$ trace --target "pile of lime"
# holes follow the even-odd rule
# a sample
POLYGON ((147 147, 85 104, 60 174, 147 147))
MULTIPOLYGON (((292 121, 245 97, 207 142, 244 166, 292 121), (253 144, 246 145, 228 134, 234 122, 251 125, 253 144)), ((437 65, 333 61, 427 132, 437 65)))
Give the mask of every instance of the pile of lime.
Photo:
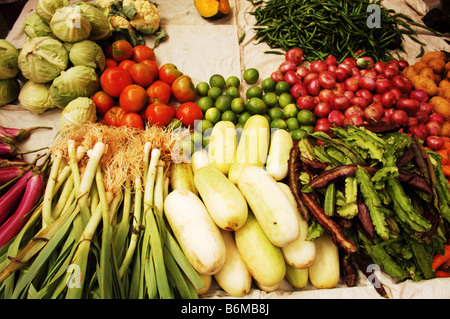
POLYGON ((299 110, 290 93, 290 85, 284 81, 276 81, 270 77, 265 78, 260 81, 260 75, 257 69, 253 68, 248 68, 243 73, 242 77, 245 82, 245 88, 242 84, 238 76, 232 75, 226 78, 220 74, 213 74, 208 81, 199 82, 196 86, 199 97, 197 103, 203 111, 204 116, 199 131, 203 133, 214 126, 219 121, 230 121, 234 123, 237 128, 243 127, 248 118, 256 113, 265 116, 269 122, 271 128, 276 128, 288 130, 294 139, 299 139, 308 133, 313 132, 316 118, 313 112, 308 110, 299 110))

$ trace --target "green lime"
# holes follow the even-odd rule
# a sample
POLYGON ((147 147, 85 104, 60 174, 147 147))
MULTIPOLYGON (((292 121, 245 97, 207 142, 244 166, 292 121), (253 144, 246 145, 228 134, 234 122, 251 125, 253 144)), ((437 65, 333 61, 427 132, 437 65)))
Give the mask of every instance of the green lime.
POLYGON ((202 109, 203 113, 205 113, 207 109, 208 109, 214 106, 214 101, 211 97, 207 96, 203 96, 199 98, 197 102, 197 105, 202 109))
POLYGON ((316 117, 314 113, 311 110, 303 109, 302 110, 301 109, 297 115, 297 118, 301 126, 302 125, 310 125, 310 126, 314 125, 316 121, 316 117))
POLYGON ((207 96, 208 92, 208 91, 210 87, 208 83, 203 81, 204 82, 200 82, 196 85, 196 89, 199 96, 207 96))
POLYGON ((211 97, 214 101, 215 100, 221 95, 222 95, 222 89, 221 89, 217 87, 211 87, 208 91, 207 96, 211 97))
POLYGON ((275 108, 270 108, 268 111, 268 113, 272 120, 279 119, 281 119, 283 117, 283 113, 281 109, 277 107, 273 107, 275 108))
POLYGON ((210 137, 211 135, 209 134, 207 134, 203 136, 203 148, 206 148, 208 145, 210 141, 210 137))
POLYGON ((296 104, 292 103, 289 103, 283 107, 283 114, 286 119, 289 118, 296 118, 299 111, 299 110, 296 104))
POLYGON ((231 103, 231 110, 236 113, 238 114, 242 113, 245 109, 245 104, 243 99, 239 97, 235 98, 234 98, 231 103))
POLYGON ((222 112, 222 113, 226 111, 231 109, 231 103, 233 99, 234 98, 226 94, 223 94, 216 98, 214 105, 222 112))
POLYGON ((239 88, 232 86, 228 88, 227 87, 225 94, 232 96, 234 98, 236 98, 240 96, 239 88))
POLYGON ((225 85, 225 80, 223 76, 219 74, 214 74, 210 77, 209 82, 210 86, 213 87, 217 87, 221 89, 224 89, 225 85))
POLYGON ((305 130, 306 132, 310 134, 314 133, 314 125, 301 125, 300 128, 301 129, 305 130))
POLYGON ((282 92, 278 97, 278 102, 279 106, 283 108, 287 105, 293 103, 293 99, 290 93, 282 92))
POLYGON ((269 124, 272 120, 268 114, 266 113, 264 114, 262 114, 266 119, 268 122, 269 124))
POLYGON ((245 125, 246 121, 251 117, 251 114, 247 111, 244 112, 240 114, 238 119, 238 123, 242 125, 245 125))
POLYGON ((187 156, 191 156, 194 152, 195 148, 194 147, 194 141, 193 143, 190 139, 188 140, 184 140, 180 142, 180 147, 183 154, 187 156))
POLYGON ((210 108, 205 112, 204 118, 210 121, 214 124, 218 122, 221 118, 221 112, 218 108, 214 107, 210 108))
POLYGON ((214 124, 211 120, 207 119, 202 119, 197 125, 196 129, 199 133, 200 132, 204 133, 206 130, 211 129, 213 128, 214 124))
POLYGON ((294 140, 299 140, 305 136, 308 132, 305 130, 300 128, 298 129, 297 129, 290 131, 291 135, 294 140))
POLYGON ((281 93, 286 93, 290 92, 290 84, 285 81, 279 81, 278 83, 277 81, 275 88, 275 92, 277 95, 281 95, 281 93))
POLYGON ((166 126, 170 128, 176 130, 174 129, 178 129, 182 127, 182 123, 179 119, 175 118, 172 118, 168 124, 166 126))
POLYGON ((259 78, 259 72, 257 69, 253 68, 247 68, 243 73, 243 77, 246 83, 251 84, 253 84, 257 82, 259 78))
POLYGON ((194 145, 194 149, 197 149, 201 147, 202 145, 203 134, 202 133, 198 131, 193 131, 190 136, 190 140, 192 141, 194 145))
POLYGON ((291 118, 287 118, 286 121, 287 126, 290 131, 296 130, 300 128, 300 124, 297 118, 295 117, 289 117, 291 118))
POLYGON ((232 75, 227 78, 225 82, 227 88, 232 87, 234 87, 239 88, 240 84, 240 79, 236 76, 232 75))
POLYGON ((261 83, 261 86, 264 92, 275 92, 275 89, 277 82, 273 79, 269 77, 269 78, 264 79, 261 83))
POLYGON ((249 100, 250 99, 253 97, 255 97, 262 98, 263 94, 262 88, 256 85, 252 85, 254 86, 250 86, 246 91, 246 96, 249 100))
POLYGON ((263 101, 267 104, 269 108, 276 106, 278 103, 278 97, 275 92, 266 92, 262 97, 263 101))
POLYGON ((228 110, 224 112, 223 111, 221 118, 222 121, 229 121, 235 124, 237 123, 237 116, 232 110, 228 110))
POLYGON ((261 98, 255 97, 253 97, 249 99, 247 106, 247 110, 252 114, 266 114, 268 110, 267 106, 261 98))
POLYGON ((271 128, 282 129, 287 129, 287 125, 284 119, 278 118, 276 119, 275 119, 270 122, 270 126, 271 128))

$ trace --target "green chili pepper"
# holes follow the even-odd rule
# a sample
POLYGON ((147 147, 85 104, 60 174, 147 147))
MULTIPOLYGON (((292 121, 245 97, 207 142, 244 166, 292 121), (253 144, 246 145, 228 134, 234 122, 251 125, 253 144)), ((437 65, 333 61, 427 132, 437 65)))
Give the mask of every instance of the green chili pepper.
POLYGON ((403 34, 407 35, 414 41, 420 44, 422 49, 425 44, 417 38, 414 30, 411 26, 419 27, 435 32, 426 26, 416 22, 404 14, 398 13, 391 9, 387 9, 381 5, 381 1, 363 0, 354 1, 350 0, 341 1, 331 0, 318 1, 304 0, 293 0, 287 1, 271 0, 254 2, 250 0, 255 9, 249 13, 255 16, 257 26, 278 26, 274 29, 264 30, 255 28, 257 36, 265 32, 271 33, 272 38, 265 37, 261 42, 266 41, 271 48, 280 48, 286 51, 294 47, 299 47, 304 51, 306 59, 310 61, 314 59, 323 59, 330 54, 336 56, 339 62, 350 56, 354 56, 354 51, 361 48, 370 57, 385 60, 392 58, 389 49, 402 49, 403 34), (367 20, 369 13, 365 10, 369 4, 375 4, 380 6, 381 19, 380 28, 367 28, 367 20), (338 31, 339 36, 325 38, 328 33, 338 31), (281 29, 286 31, 281 38, 281 29))

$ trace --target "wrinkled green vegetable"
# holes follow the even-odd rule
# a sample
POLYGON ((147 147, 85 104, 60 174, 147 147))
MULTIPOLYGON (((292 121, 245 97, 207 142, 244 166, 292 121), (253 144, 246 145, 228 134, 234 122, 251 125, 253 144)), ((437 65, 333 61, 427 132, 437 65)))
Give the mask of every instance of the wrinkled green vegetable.
POLYGON ((53 15, 58 8, 64 7, 69 5, 69 1, 67 0, 39 0, 36 6, 36 12, 42 19, 44 22, 49 23, 53 15))
POLYGON ((37 37, 48 36, 52 36, 52 31, 49 25, 35 12, 30 14, 24 19, 23 24, 23 30, 26 35, 31 38, 37 37))
MULTIPOLYGON (((409 135, 398 132, 374 132, 364 127, 350 126, 346 128, 332 128, 333 136, 320 132, 311 133, 299 141, 291 154, 289 162, 289 182, 295 197, 314 198, 327 214, 329 220, 313 214, 311 219, 307 219, 309 226, 308 238, 313 239, 321 235, 322 230, 336 232, 333 237, 337 240, 342 232, 355 242, 359 257, 364 256, 369 264, 376 264, 389 275, 400 280, 410 279, 417 280, 434 278, 434 273, 430 266, 434 254, 442 252, 444 243, 448 241, 446 230, 450 221, 450 192, 447 181, 443 175, 439 157, 436 153, 418 146, 409 135), (348 222, 338 223, 344 219, 351 221, 351 227, 348 222), (405 157, 409 158, 407 166, 403 160, 405 157), (316 145, 316 141, 322 141, 321 145, 316 145), (307 156, 307 161, 300 159, 307 156), (317 161, 325 165, 325 169, 317 161)), ((335 243, 348 252, 345 242, 338 241, 335 243)))
POLYGON ((0 80, 0 106, 10 103, 16 100, 19 94, 20 88, 18 81, 14 78, 12 78, 8 79, 0 80))
POLYGON ((8 41, 4 39, 0 39, 0 80, 11 78, 16 76, 19 70, 18 65, 18 58, 19 52, 17 48, 13 44, 8 41))
POLYGON ((74 43, 70 48, 69 55, 69 59, 73 65, 82 65, 86 66, 103 71, 106 63, 106 59, 102 49, 96 42, 89 40, 85 40, 78 42, 74 43))
POLYGON ((90 35, 92 28, 90 21, 83 15, 79 6, 72 5, 66 7, 58 8, 53 15, 49 24, 52 31, 55 36, 62 41, 68 42, 72 42, 72 43, 88 39, 90 35))
POLYGON ((389 231, 387 227, 385 219, 385 215, 382 208, 382 203, 376 191, 369 175, 367 171, 358 166, 356 173, 356 178, 360 187, 361 192, 365 203, 368 208, 375 230, 379 236, 385 240, 389 239, 389 231))
POLYGON ((78 2, 74 4, 81 10, 81 14, 90 22, 91 27, 91 31, 89 35, 89 39, 93 41, 98 41, 106 39, 111 35, 111 28, 107 18, 105 14, 96 6, 92 3, 82 2, 78 2))
POLYGON ((90 97, 100 88, 99 79, 97 74, 94 69, 86 66, 78 65, 61 72, 61 75, 54 79, 50 87, 50 92, 53 102, 57 107, 64 108, 71 101, 79 97, 90 97))
POLYGON ((61 114, 61 116, 58 128, 60 133, 64 134, 72 130, 78 126, 82 125, 88 122, 93 122, 97 119, 96 112, 96 107, 94 102, 90 98, 86 97, 78 97, 70 102, 64 109, 61 114))
POLYGON ((44 112, 49 109, 55 108, 49 91, 50 85, 49 83, 38 83, 31 81, 27 81, 23 86, 18 97, 18 99, 22 107, 26 109, 35 114, 40 114, 44 112))
POLYGON ((28 41, 24 42, 22 49, 19 54, 18 61, 18 65, 24 77, 38 83, 44 83, 49 82, 59 76, 60 72, 66 69, 68 65, 68 54, 62 42, 48 36, 46 37, 40 37, 32 38, 28 41))

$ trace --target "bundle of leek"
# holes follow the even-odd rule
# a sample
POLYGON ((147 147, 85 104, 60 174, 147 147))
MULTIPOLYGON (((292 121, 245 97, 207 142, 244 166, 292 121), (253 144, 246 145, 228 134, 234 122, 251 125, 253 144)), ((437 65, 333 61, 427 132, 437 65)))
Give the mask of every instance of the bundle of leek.
POLYGON ((163 200, 168 191, 168 174, 174 149, 182 136, 167 129, 152 127, 140 131, 124 127, 110 127, 97 123, 88 123, 56 140, 52 147, 53 160, 42 203, 19 234, 0 250, 0 298, 31 298, 102 298, 198 298, 197 292, 205 285, 199 275, 188 262, 166 223, 163 216, 163 200))

